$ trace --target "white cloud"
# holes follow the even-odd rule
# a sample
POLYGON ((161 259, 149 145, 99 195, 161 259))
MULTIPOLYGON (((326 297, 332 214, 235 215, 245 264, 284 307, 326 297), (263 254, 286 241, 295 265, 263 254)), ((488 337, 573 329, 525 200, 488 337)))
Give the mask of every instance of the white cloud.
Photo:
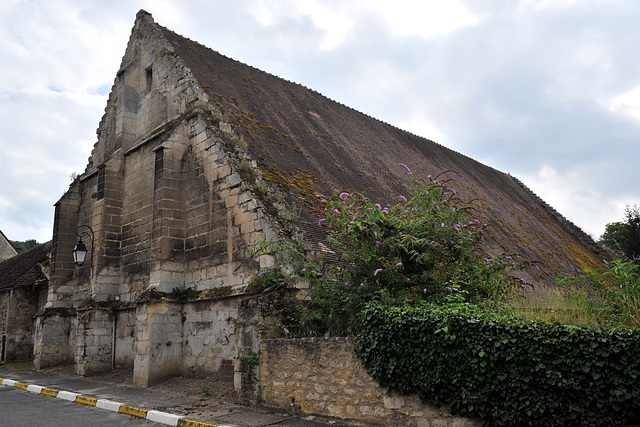
POLYGON ((632 89, 624 93, 613 98, 608 104, 610 110, 616 113, 621 113, 629 116, 637 120, 640 120, 640 86, 637 86, 632 89))
POLYGON ((481 19, 469 11, 462 2, 455 0, 442 1, 438 0, 396 0, 392 2, 381 0, 366 0, 361 3, 361 7, 371 10, 380 15, 389 27, 391 33, 403 36, 416 36, 424 38, 430 38, 452 32, 466 26, 476 25, 481 19))
POLYGON ((0 228, 11 239, 50 238, 54 203, 67 188, 71 172, 83 172, 96 137, 95 133, 138 9, 146 9, 162 25, 240 61, 302 84, 377 118, 440 143, 517 176, 555 208, 584 229, 600 235, 605 223, 621 219, 626 204, 639 203, 640 113, 640 58, 634 50, 640 41, 640 4, 634 0, 602 1, 502 1, 492 2, 417 0, 386 2, 379 0, 247 0, 231 2, 224 0, 111 0, 5 0, 0 2, 0 159, 0 228))
POLYGON ((441 145, 451 148, 451 143, 443 131, 437 127, 438 126, 425 118, 425 115, 416 113, 407 119, 395 122, 396 126, 400 128, 433 141, 441 145))
POLYGON ((580 227, 586 232, 597 238, 601 236, 605 229, 605 224, 622 220, 625 206, 630 203, 630 195, 617 193, 613 191, 604 193, 584 178, 590 174, 578 167, 574 170, 562 173, 547 165, 543 165, 537 173, 533 175, 525 174, 517 177, 534 192, 563 215, 580 227))

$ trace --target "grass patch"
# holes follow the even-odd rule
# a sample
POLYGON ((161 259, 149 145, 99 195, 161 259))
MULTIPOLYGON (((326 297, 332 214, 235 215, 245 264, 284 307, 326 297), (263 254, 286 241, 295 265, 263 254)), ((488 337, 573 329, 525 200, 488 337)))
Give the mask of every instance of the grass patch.
POLYGON ((33 365, 31 360, 15 360, 13 361, 5 362, 3 365, 7 367, 19 370, 32 368, 33 365))
POLYGON ((550 324, 564 324, 591 327, 603 327, 607 325, 607 320, 601 316, 597 306, 597 301, 588 298, 587 294, 575 288, 570 292, 561 288, 546 286, 535 290, 513 287, 507 292, 504 302, 506 311, 515 316, 525 320, 542 322, 550 324))

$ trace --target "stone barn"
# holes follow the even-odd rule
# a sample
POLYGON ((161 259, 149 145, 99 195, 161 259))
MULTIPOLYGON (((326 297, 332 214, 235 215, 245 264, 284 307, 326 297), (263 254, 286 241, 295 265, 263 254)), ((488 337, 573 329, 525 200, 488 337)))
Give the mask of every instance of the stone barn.
POLYGON ((286 206, 296 206, 301 212, 293 224, 308 240, 318 239, 317 221, 309 217, 309 204, 315 195, 341 189, 365 190, 389 203, 406 189, 405 171, 397 165, 402 162, 421 175, 448 173, 462 198, 478 199, 478 214, 493 225, 487 248, 488 254, 519 253, 541 267, 523 274, 528 283, 553 283, 556 277, 603 265, 603 250, 588 236, 537 197, 517 179, 438 144, 375 119, 329 99, 312 90, 231 59, 157 24, 149 13, 140 10, 97 131, 97 139, 86 168, 56 204, 50 282, 46 305, 36 318, 35 365, 40 368, 57 364, 74 364, 77 375, 118 367, 133 368, 134 383, 147 386, 172 376, 215 371, 231 377, 244 350, 257 350, 260 314, 245 289, 253 274, 273 262, 268 256, 254 261, 246 244, 276 237, 289 217, 286 206), (87 234, 80 233, 89 250, 85 264, 76 267, 72 255, 81 225, 92 227, 93 245, 87 234))

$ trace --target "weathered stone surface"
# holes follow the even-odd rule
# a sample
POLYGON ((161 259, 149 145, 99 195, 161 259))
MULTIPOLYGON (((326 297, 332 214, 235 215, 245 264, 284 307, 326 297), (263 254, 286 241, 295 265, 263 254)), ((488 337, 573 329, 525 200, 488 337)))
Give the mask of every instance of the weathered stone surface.
POLYGON ((209 302, 148 300, 152 292, 177 295, 190 289, 206 295, 225 295, 241 291, 260 264, 250 258, 247 243, 263 239, 272 222, 259 208, 263 204, 248 190, 238 170, 238 159, 225 146, 234 135, 231 126, 219 120, 215 124, 210 120, 212 111, 197 109, 209 103, 209 97, 177 56, 150 16, 142 11, 138 16, 97 133, 98 137, 86 170, 56 205, 52 261, 53 285, 48 298, 49 307, 66 307, 75 310, 87 301, 94 301, 98 306, 79 312, 76 320, 66 319, 77 327, 71 336, 54 318, 43 316, 38 319, 36 353, 41 366, 74 359, 77 373, 83 374, 115 365, 133 365, 136 384, 147 385, 187 371, 219 371, 223 360, 236 360, 243 345, 257 346, 256 318, 252 318, 237 331, 238 296, 230 303, 203 297, 209 302), (69 255, 77 240, 75 231, 79 224, 89 225, 94 231, 93 258, 80 268, 74 266, 69 255), (103 311, 106 306, 115 303, 116 311, 103 311))
POLYGON ((279 339, 262 341, 260 348, 260 379, 262 390, 262 397, 267 404, 286 409, 292 400, 304 412, 393 426, 481 426, 481 421, 451 416, 446 410, 435 410, 415 396, 401 396, 379 386, 377 382, 367 374, 353 350, 353 340, 346 338, 308 338, 306 339, 279 339))

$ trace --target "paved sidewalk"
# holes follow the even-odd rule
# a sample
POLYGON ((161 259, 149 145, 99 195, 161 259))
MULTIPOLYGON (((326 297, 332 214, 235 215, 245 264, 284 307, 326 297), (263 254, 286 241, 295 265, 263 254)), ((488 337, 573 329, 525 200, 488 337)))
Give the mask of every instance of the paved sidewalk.
POLYGON ((82 377, 42 371, 28 370, 22 371, 0 365, 0 386, 13 386, 31 392, 42 394, 42 398, 61 398, 96 407, 96 417, 100 417, 100 411, 109 410, 122 413, 122 416, 136 416, 160 423, 165 425, 199 427, 217 426, 246 427, 273 426, 278 427, 324 427, 328 426, 341 427, 353 426, 362 424, 351 424, 343 421, 309 416, 292 416, 276 411, 255 409, 231 403, 214 408, 209 407, 205 415, 194 417, 171 412, 171 408, 182 408, 198 405, 198 397, 188 397, 157 390, 129 385, 108 383, 82 377))

